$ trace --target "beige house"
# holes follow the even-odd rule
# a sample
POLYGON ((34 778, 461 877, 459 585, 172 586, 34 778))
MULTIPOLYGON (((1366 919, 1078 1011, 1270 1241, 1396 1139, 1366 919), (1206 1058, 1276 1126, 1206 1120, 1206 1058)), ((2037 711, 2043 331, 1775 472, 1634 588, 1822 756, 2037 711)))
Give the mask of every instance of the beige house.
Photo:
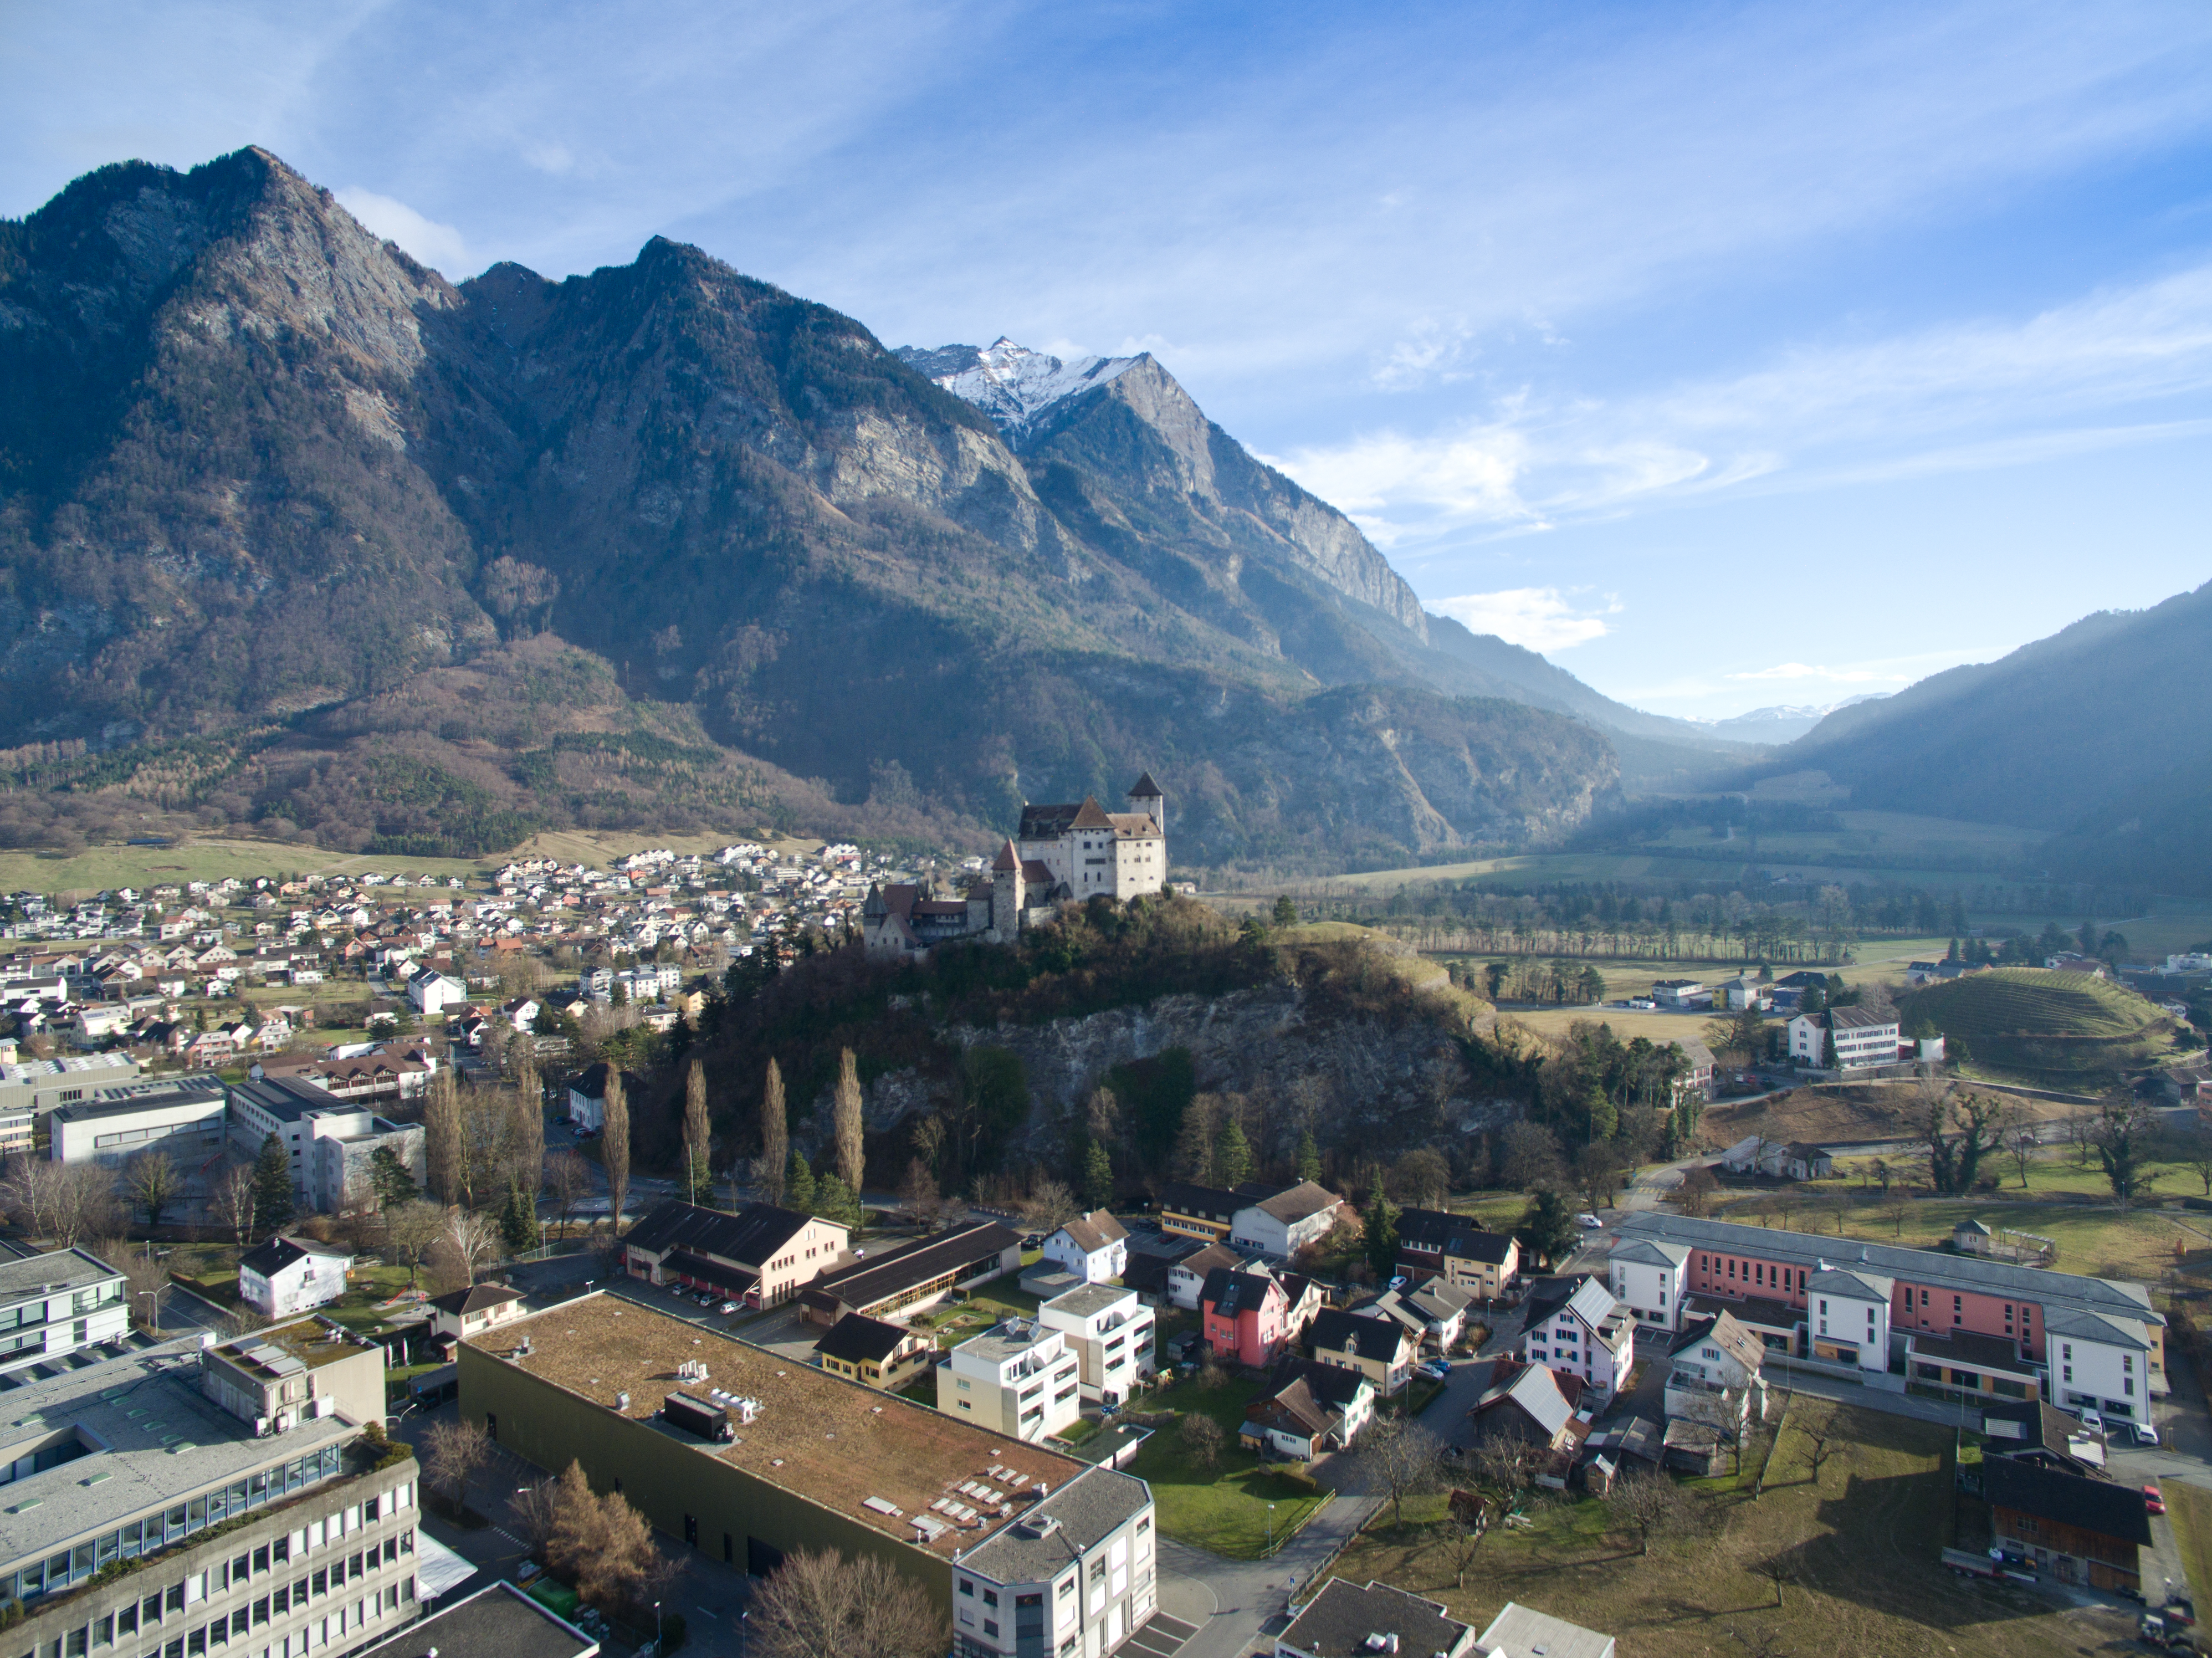
POLYGON ((1061 1330, 1049 1329, 1027 1320, 1010 1319, 952 1349, 949 1363, 936 1369, 936 1407, 945 1414, 1016 1439, 1036 1442, 1060 1432, 1077 1419, 1080 1411, 1080 1361, 1061 1330))
POLYGON ((930 1367, 937 1351, 936 1342, 927 1334, 859 1313, 847 1313, 815 1344, 816 1358, 824 1370, 881 1390, 894 1391, 930 1367))
POLYGON ((522 1315, 524 1297, 520 1291, 494 1284, 479 1284, 432 1298, 429 1303, 431 1333, 438 1339, 453 1341, 481 1333, 522 1315))
POLYGON ((1393 1396, 1407 1386, 1419 1349, 1419 1337, 1394 1318, 1330 1309, 1317 1315, 1311 1327, 1313 1355, 1317 1363, 1357 1371, 1367 1376, 1383 1396, 1393 1396))
POLYGON ((763 1204, 753 1204, 734 1215, 672 1199, 657 1206, 623 1237, 629 1273, 657 1284, 672 1284, 708 1291, 754 1308, 769 1308, 787 1299, 825 1272, 849 1260, 848 1230, 840 1224, 763 1204))

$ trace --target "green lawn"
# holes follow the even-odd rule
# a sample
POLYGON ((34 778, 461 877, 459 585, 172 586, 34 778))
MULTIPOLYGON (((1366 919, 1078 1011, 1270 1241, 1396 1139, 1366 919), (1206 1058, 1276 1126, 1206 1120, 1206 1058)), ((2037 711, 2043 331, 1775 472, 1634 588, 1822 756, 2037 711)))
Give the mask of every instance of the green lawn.
POLYGON ((1129 1471, 1151 1483, 1161 1531, 1171 1538, 1231 1558, 1260 1558, 1267 1554, 1270 1535, 1278 1546, 1319 1509, 1325 1497, 1264 1466, 1255 1454, 1239 1448, 1236 1442, 1246 1405, 1259 1392, 1258 1383, 1231 1381, 1208 1390, 1193 1380, 1166 1388, 1146 1401, 1147 1409, 1202 1412, 1221 1424, 1225 1441, 1218 1464, 1211 1470, 1195 1466, 1183 1445, 1177 1423, 1160 1426, 1140 1447, 1129 1471))
POLYGON ((2072 1612, 2015 1586, 1962 1582, 1939 1568, 1940 1550, 1953 1542, 1949 1429, 1798 1395, 1761 1498, 1751 1499, 1747 1476, 1680 1482, 1692 1498, 1691 1521, 1653 1538, 1648 1555, 1607 1503, 1588 1497, 1528 1498, 1525 1526, 1494 1526, 1460 1587, 1439 1496, 1408 1499, 1402 1527, 1393 1527, 1388 1505, 1336 1564, 1334 1574, 1358 1584, 1375 1578, 1444 1602, 1452 1615, 1483 1626, 1508 1600, 1613 1634, 1641 1658, 1711 1658, 1726 1653, 1974 1655, 1992 1658, 2044 1658, 2054 1653, 2120 1651, 2132 1622, 2121 1613, 2072 1612), (1838 1414, 1847 1445, 1813 1479, 1799 1412, 1838 1414), (1772 1561, 1785 1572, 1780 1588, 1764 1569, 1772 1561))

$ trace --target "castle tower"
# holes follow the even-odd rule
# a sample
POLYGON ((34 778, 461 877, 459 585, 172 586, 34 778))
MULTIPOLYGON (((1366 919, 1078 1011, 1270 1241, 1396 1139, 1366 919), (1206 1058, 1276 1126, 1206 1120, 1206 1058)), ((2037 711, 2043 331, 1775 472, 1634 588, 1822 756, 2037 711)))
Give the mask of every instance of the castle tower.
POLYGON ((1128 793, 1127 798, 1133 804, 1133 810, 1148 815, 1164 835, 1165 827, 1164 816, 1164 796, 1148 771, 1142 774, 1128 793))
POLYGON ((1025 884, 1018 854, 1012 840, 1006 840, 991 867, 991 929, 998 942, 1012 942, 1018 932, 1020 914, 1026 904, 1025 884))

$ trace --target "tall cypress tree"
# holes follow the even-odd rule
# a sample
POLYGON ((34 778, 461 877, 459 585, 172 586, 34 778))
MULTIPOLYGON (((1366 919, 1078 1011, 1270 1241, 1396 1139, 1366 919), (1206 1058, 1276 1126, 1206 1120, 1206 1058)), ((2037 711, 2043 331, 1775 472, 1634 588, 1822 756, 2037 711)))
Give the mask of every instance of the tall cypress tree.
POLYGON ((793 1149, 789 1155, 785 1186, 783 1206, 797 1213, 805 1214, 812 1212, 816 1194, 816 1181, 806 1159, 802 1153, 793 1149))
POLYGON ((1387 1278, 1395 1274, 1398 1246, 1395 1222, 1399 1212, 1388 1197, 1380 1168, 1374 1174, 1366 1206, 1362 1213, 1364 1251, 1378 1278, 1387 1278))
POLYGON ((1089 1141, 1085 1164, 1082 1196, 1087 1209, 1093 1211, 1108 1207, 1113 1198, 1113 1172, 1109 1156, 1103 1143, 1094 1138, 1089 1141))
POLYGON ((1305 1181, 1318 1181, 1322 1169, 1322 1159, 1310 1130, 1301 1131, 1296 1153, 1296 1170, 1300 1180, 1305 1181))

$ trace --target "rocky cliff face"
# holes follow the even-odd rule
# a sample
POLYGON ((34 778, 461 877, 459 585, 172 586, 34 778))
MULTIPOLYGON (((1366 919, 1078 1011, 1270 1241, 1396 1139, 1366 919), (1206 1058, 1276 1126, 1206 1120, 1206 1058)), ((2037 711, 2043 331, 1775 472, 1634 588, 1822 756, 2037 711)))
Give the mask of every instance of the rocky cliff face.
MULTIPOLYGON (((1450 1029, 1437 1023, 1346 1020, 1316 1010, 1300 987, 1277 982, 1218 997, 1170 996, 1144 1005, 1030 1026, 947 1028, 943 1036, 959 1049, 984 1045, 1008 1049, 1022 1060, 1032 1094, 1031 1118, 1007 1162, 1055 1160, 1068 1120, 1079 1121, 1086 1099, 1115 1067, 1180 1048, 1189 1051, 1200 1091, 1246 1096, 1263 1110, 1260 1150, 1270 1156, 1290 1156, 1301 1130, 1310 1127, 1322 1145, 1399 1149, 1497 1128, 1521 1115, 1522 1105, 1474 1089, 1450 1029)), ((909 1069, 878 1077, 866 1090, 866 1124, 871 1134, 888 1133, 911 1116, 950 1108, 951 1084, 909 1069)), ((814 1105, 798 1136, 811 1155, 826 1138, 832 1114, 826 1092, 814 1105)), ((1486 1012, 1474 1029, 1486 1029, 1496 1016, 1486 1012)))
POLYGON ((658 239, 630 265, 555 282, 507 265, 455 288, 364 232, 327 194, 252 149, 183 174, 133 163, 89 176, 0 239, 0 717, 33 739, 83 738, 105 754, 40 779, 270 820, 339 847, 421 835, 458 814, 468 841, 606 813, 624 797, 756 823, 768 795, 817 828, 974 836, 1002 830, 1024 800, 1110 794, 1147 766, 1174 792, 1180 862, 1251 852, 1383 858, 1573 823, 1618 775, 1605 738, 1473 671, 1443 672, 1413 595, 1344 518, 1247 455, 1149 356, 1085 369, 1073 396, 1005 375, 1015 433, 885 350, 861 325, 658 239), (622 754, 586 777, 561 755, 622 754), (547 677, 604 681, 577 699, 547 677), (523 649, 550 634, 573 654, 523 649))

